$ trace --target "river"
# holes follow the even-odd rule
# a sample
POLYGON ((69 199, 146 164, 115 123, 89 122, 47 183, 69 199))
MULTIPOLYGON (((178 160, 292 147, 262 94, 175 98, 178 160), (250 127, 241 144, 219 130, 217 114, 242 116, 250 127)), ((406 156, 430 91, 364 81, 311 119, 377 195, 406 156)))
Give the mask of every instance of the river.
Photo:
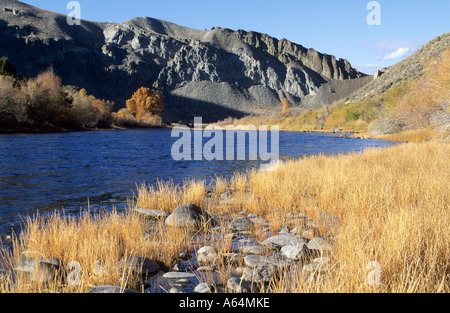
MULTIPOLYGON (((208 181, 215 176, 228 176, 237 171, 245 171, 259 166, 262 161, 175 161, 171 153, 171 148, 178 138, 172 138, 170 129, 131 129, 127 130, 81 132, 46 134, 16 134, 0 135, 0 239, 11 233, 11 229, 18 229, 24 217, 39 212, 51 212, 64 209, 67 213, 74 212, 87 208, 89 203, 91 209, 123 209, 126 205, 127 199, 132 198, 137 184, 146 183, 151 184, 159 180, 181 183, 185 179, 204 179, 208 181)), ((307 155, 358 152, 371 147, 386 147, 396 144, 388 141, 339 138, 341 134, 287 132, 279 132, 279 151, 281 160, 294 159, 307 155)))

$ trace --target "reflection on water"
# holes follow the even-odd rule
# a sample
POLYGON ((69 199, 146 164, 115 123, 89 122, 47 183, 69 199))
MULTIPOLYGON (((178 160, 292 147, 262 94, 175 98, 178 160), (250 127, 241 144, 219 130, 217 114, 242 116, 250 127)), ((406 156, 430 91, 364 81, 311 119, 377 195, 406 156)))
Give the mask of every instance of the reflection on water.
MULTIPOLYGON (((50 211, 63 209, 67 212, 76 212, 87 207, 88 201, 92 209, 114 207, 121 208, 126 205, 126 199, 132 197, 138 183, 153 183, 157 180, 172 180, 176 183, 182 183, 183 179, 204 179, 209 180, 216 175, 230 175, 237 171, 243 171, 258 167, 258 161, 174 161, 171 156, 171 147, 178 138, 171 138, 171 130, 120 130, 108 131, 50 134, 26 134, 0 135, 0 232, 9 231, 11 227, 16 227, 21 221, 19 214, 23 216, 39 211, 50 211)), ((285 160, 315 154, 332 154, 362 151, 369 147, 386 147, 395 143, 375 140, 344 139, 335 134, 280 132, 280 159, 285 160)))

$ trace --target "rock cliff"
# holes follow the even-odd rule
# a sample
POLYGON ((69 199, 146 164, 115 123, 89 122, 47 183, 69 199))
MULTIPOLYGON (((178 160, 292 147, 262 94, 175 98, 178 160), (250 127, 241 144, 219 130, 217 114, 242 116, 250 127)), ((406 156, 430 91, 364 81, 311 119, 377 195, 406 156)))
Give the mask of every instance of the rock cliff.
MULTIPOLYGON (((13 0, 0 0, 0 56, 7 56, 18 69, 19 73, 25 77, 34 76, 51 66, 63 79, 64 84, 79 86, 98 97, 116 101, 117 108, 123 107, 125 102, 138 87, 145 86, 156 88, 164 92, 168 103, 165 117, 171 120, 190 120, 195 116, 203 116, 205 121, 213 121, 230 116, 240 116, 251 113, 265 113, 279 110, 281 100, 287 98, 293 106, 314 105, 314 95, 332 92, 328 86, 352 80, 354 86, 366 83, 365 75, 352 68, 348 61, 302 47, 285 39, 279 40, 264 34, 249 31, 214 28, 208 31, 196 30, 159 20, 146 17, 133 19, 120 24, 83 21, 80 26, 68 26, 65 15, 39 9, 13 0)), ((341 88, 332 98, 342 98, 349 95, 355 88, 341 88)))

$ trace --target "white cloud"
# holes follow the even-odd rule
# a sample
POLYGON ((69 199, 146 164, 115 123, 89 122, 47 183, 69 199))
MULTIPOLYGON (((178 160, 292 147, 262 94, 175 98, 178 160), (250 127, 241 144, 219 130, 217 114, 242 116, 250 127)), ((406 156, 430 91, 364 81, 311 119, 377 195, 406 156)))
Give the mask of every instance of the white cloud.
MULTIPOLYGON (((377 62, 386 61, 390 61, 398 59, 407 56, 411 54, 420 48, 422 44, 418 42, 409 41, 405 40, 381 40, 383 41, 371 42, 362 45, 358 48, 372 50, 376 55, 373 60, 377 62)), ((384 66, 388 66, 385 63, 384 66)))
POLYGON ((405 56, 412 50, 408 47, 400 47, 395 51, 383 57, 383 60, 391 60, 400 58, 405 56))

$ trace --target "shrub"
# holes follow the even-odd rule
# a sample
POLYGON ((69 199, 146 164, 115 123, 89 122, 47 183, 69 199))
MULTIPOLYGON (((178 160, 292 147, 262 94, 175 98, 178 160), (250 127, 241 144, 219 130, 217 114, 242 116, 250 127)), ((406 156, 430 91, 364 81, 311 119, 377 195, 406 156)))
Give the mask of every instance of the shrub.
POLYGON ((375 129, 384 134, 389 134, 411 130, 418 130, 424 128, 435 128, 444 135, 450 127, 450 116, 448 113, 450 93, 450 49, 447 49, 439 58, 427 61, 424 65, 424 69, 425 75, 419 79, 405 82, 399 85, 395 85, 389 89, 384 97, 386 108, 383 113, 383 117, 375 129))
POLYGON ((37 126, 47 125, 50 126, 63 126, 67 124, 69 111, 70 107, 70 103, 66 101, 66 97, 62 89, 62 80, 51 69, 39 75, 36 79, 31 79, 22 84, 21 90, 24 102, 27 108, 27 119, 28 123, 37 126))
POLYGON ((66 89, 69 96, 72 100, 72 104, 70 110, 70 120, 74 123, 84 128, 105 127, 110 127, 113 121, 113 117, 111 112, 115 103, 108 100, 104 100, 98 99, 91 95, 88 95, 86 89, 77 90, 72 87, 66 89))
POLYGON ((110 127, 113 121, 113 118, 111 113, 114 103, 107 100, 101 100, 87 94, 86 90, 71 86, 62 87, 62 80, 50 69, 40 74, 35 78, 21 81, 11 76, 0 76, 0 120, 1 126, 18 126, 18 124, 40 128, 44 127, 49 128, 74 127, 79 128, 110 127))
POLYGON ((114 124, 121 127, 157 127, 163 125, 161 117, 149 114, 145 115, 139 119, 134 116, 127 108, 123 108, 116 113, 113 113, 114 124))
POLYGON ((123 108, 116 113, 113 113, 114 123, 115 125, 123 127, 127 127, 138 126, 138 121, 134 116, 127 108, 123 108))
POLYGON ((15 81, 14 78, 6 76, 0 76, 0 112, 11 112, 14 110, 16 102, 15 99, 16 89, 14 85, 15 81))

